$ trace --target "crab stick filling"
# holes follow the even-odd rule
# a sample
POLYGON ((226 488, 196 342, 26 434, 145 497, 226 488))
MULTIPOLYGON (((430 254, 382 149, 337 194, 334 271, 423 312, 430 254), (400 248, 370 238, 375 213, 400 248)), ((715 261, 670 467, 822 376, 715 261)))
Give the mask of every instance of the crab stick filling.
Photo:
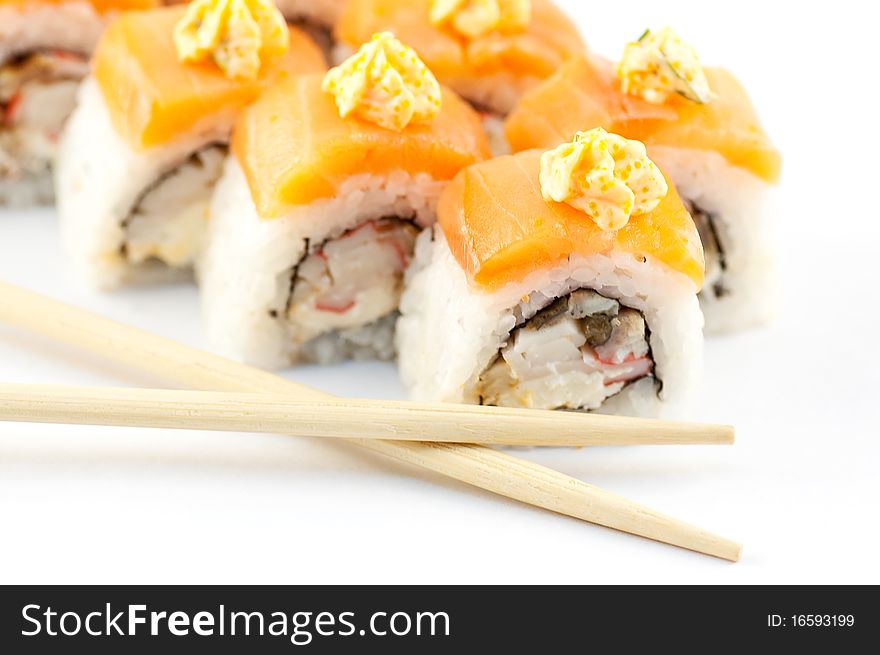
POLYGON ((54 154, 59 135, 64 123, 74 107, 78 84, 88 72, 88 61, 85 55, 61 51, 40 51, 18 56, 0 66, 0 174, 39 173, 48 167, 54 154))
POLYGON ((477 388, 481 404, 546 409, 595 410, 630 383, 654 376, 654 365, 648 341, 649 335, 643 314, 589 289, 578 289, 555 301, 515 327, 505 345, 480 377, 477 388))
POLYGON ((396 314, 403 288, 403 277, 411 259, 418 230, 412 222, 401 218, 387 217, 368 221, 336 238, 329 240, 308 252, 294 270, 286 316, 289 322, 296 326, 295 341, 301 344, 327 333, 370 325, 396 314))

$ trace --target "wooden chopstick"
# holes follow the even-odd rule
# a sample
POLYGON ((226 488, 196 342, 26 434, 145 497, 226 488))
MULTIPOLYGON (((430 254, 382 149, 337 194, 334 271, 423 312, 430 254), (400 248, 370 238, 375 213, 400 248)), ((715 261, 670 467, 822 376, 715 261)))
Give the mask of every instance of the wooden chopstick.
POLYGON ((681 444, 730 444, 734 440, 732 427, 576 413, 462 405, 338 399, 296 400, 287 395, 217 392, 0 384, 0 420, 31 422, 280 433, 302 436, 331 438, 335 437, 529 446, 660 445, 681 444))
MULTIPOLYGON (((542 466, 484 446, 381 440, 351 439, 353 443, 396 460, 418 466, 515 500, 561 514, 727 560, 738 561, 742 547, 735 542, 656 512, 611 493, 542 466)), ((298 399, 321 399, 329 395, 282 378, 184 345, 151 333, 131 327, 0 281, 0 319, 23 328, 78 347, 114 361, 183 385, 208 390, 285 394, 298 399)))

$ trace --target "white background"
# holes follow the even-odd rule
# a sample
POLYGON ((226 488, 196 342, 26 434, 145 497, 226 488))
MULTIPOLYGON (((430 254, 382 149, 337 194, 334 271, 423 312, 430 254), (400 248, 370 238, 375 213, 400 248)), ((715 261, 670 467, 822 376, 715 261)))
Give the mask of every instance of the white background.
MULTIPOLYGON (((730 67, 748 86, 766 126, 785 156, 779 253, 785 290, 779 321, 768 329, 708 341, 702 419, 736 424, 737 446, 527 451, 520 454, 745 543, 743 561, 731 564, 539 511, 348 447, 291 437, 0 424, 0 582, 124 582, 128 583, 485 582, 878 582, 878 442, 878 241, 880 237, 880 159, 878 155, 876 18, 868 2, 740 2, 722 4, 703 2, 566 2, 593 49, 616 58, 624 42, 649 26, 671 25, 696 46, 704 62, 730 67)), ((51 211, 0 213, 0 277, 197 346, 202 345, 195 289, 185 286, 101 295, 79 288, 68 278, 51 211)), ((14 382, 157 386, 157 382, 0 325, 0 380, 14 382)), ((391 398, 403 395, 391 365, 362 364, 292 372, 296 379, 339 394, 391 398)))

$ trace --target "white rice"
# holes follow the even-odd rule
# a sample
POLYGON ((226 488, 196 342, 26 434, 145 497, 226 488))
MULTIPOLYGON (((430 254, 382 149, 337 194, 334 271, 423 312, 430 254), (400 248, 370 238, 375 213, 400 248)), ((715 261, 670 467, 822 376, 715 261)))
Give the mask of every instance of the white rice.
POLYGON ((112 289, 124 284, 160 282, 185 276, 188 272, 151 262, 133 266, 124 256, 120 249, 125 240, 123 224, 143 191, 163 175, 186 161, 191 154, 210 144, 228 141, 232 117, 219 128, 193 131, 184 138, 140 152, 134 151, 114 130, 106 104, 95 80, 89 77, 81 86, 78 106, 69 120, 61 139, 56 167, 56 194, 63 241, 77 272, 91 286, 102 289, 112 289))
POLYGON ((723 285, 728 293, 717 298, 708 287, 699 296, 705 317, 707 333, 715 334, 734 331, 766 323, 774 317, 778 302, 773 233, 775 212, 773 186, 741 168, 732 165, 718 153, 700 150, 664 147, 650 147, 650 155, 676 186, 681 196, 714 216, 717 236, 725 257, 726 269, 723 274, 723 285))
POLYGON ((357 175, 343 182, 335 197, 296 207, 281 218, 260 218, 241 168, 234 156, 229 156, 224 174, 215 191, 206 249, 198 268, 205 328, 212 347, 225 355, 267 368, 279 368, 304 359, 326 362, 357 353, 359 345, 380 355, 391 348, 387 329, 351 331, 343 343, 326 339, 314 345, 307 354, 297 347, 285 315, 293 269, 306 253, 306 243, 317 244, 335 237, 369 220, 388 216, 413 217, 416 224, 424 228, 434 222, 438 197, 446 182, 436 180, 425 174, 411 175, 401 170, 386 176, 357 175))
POLYGON ((519 319, 528 319, 553 300, 580 288, 591 288, 643 313, 650 331, 650 345, 657 378, 663 382, 659 397, 653 380, 646 377, 625 387, 620 393, 604 402, 599 412, 651 417, 682 416, 692 406, 702 370, 702 319, 693 283, 686 277, 650 260, 642 261, 626 253, 599 254, 589 257, 574 256, 563 266, 530 274, 522 282, 510 284, 495 292, 484 292, 469 286, 466 275, 450 251, 441 229, 435 229, 433 241, 428 231, 418 239, 415 262, 410 269, 407 287, 401 302, 401 317, 398 322, 397 341, 400 374, 413 399, 427 401, 479 403, 478 379, 506 342, 519 319))

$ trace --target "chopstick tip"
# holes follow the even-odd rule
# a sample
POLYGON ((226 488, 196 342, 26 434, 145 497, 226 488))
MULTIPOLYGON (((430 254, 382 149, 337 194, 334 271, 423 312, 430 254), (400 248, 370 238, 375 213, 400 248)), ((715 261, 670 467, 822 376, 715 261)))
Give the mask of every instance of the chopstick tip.
POLYGON ((729 445, 735 444, 735 427, 732 425, 724 425, 722 427, 724 440, 723 443, 729 445))
POLYGON ((733 550, 729 559, 732 563, 736 563, 741 560, 743 547, 742 544, 736 543, 735 542, 733 550))

